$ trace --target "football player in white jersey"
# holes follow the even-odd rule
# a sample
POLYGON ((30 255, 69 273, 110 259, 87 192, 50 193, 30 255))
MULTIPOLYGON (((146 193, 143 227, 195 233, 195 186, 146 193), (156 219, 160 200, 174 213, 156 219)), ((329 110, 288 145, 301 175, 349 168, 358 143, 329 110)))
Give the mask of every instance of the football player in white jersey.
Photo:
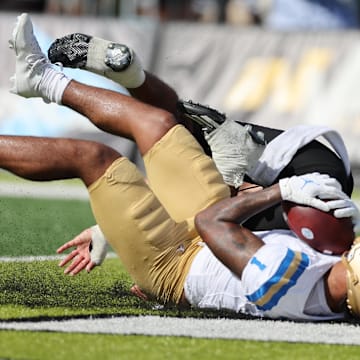
MULTIPOLYGON (((344 260, 320 254, 301 243, 290 232, 276 231, 254 233, 241 225, 248 217, 283 200, 309 205, 325 211, 335 210, 335 216, 352 217, 357 224, 360 213, 335 179, 317 173, 282 179, 279 183, 253 193, 231 198, 229 189, 212 161, 203 151, 193 136, 168 112, 115 92, 84 85, 68 78, 51 64, 42 52, 33 33, 31 21, 26 13, 18 18, 11 41, 16 57, 16 73, 13 79, 13 92, 23 97, 37 97, 69 107, 85 115, 100 129, 135 140, 142 154, 150 183, 150 188, 136 167, 114 150, 102 144, 81 140, 4 136, 0 137, 0 166, 27 179, 44 180, 80 177, 88 188, 93 212, 99 225, 65 244, 58 251, 76 247, 60 264, 66 267, 65 273, 74 275, 83 270, 89 271, 103 260, 103 245, 106 240, 113 248, 134 280, 145 292, 161 301, 204 307, 222 308, 275 318, 306 319, 313 320, 343 317, 346 298, 352 312, 356 315, 360 314, 357 276, 359 272, 359 245, 355 244, 344 260)), ((252 144, 248 160, 254 161, 261 153, 261 144, 255 142, 249 131, 243 131, 244 142, 252 144)))

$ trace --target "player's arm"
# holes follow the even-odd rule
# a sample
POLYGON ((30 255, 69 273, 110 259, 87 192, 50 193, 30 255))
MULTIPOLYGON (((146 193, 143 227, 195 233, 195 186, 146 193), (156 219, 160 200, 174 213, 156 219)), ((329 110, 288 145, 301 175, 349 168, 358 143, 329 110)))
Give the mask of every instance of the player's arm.
POLYGON ((248 262, 258 249, 264 245, 263 241, 248 229, 239 225, 256 213, 276 204, 281 201, 281 196, 278 183, 270 187, 252 194, 245 194, 242 196, 229 198, 221 201, 200 212, 195 219, 196 227, 201 237, 220 261, 234 272, 237 276, 241 277, 243 270, 248 262))
POLYGON ((328 203, 321 199, 341 199, 347 196, 340 189, 340 184, 334 179, 322 174, 314 173, 300 176, 294 176, 290 178, 281 179, 279 183, 260 191, 222 200, 199 213, 196 217, 195 222, 199 234, 213 252, 215 256, 233 271, 236 275, 241 276, 243 270, 248 262, 255 253, 263 244, 261 240, 249 230, 240 225, 250 217, 261 211, 278 203, 283 200, 293 201, 297 203, 314 207, 324 211, 329 211, 330 207, 328 203))

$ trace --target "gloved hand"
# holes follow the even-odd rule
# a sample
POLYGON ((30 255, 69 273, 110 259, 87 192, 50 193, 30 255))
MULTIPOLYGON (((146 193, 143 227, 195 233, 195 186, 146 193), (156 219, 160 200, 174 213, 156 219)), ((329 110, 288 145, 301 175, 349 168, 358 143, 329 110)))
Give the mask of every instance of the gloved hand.
POLYGON ((347 195, 341 191, 341 186, 337 180, 325 174, 312 173, 304 175, 281 179, 279 183, 282 199, 305 205, 311 206, 327 212, 331 209, 329 203, 321 199, 346 199, 347 195))
POLYGON ((254 165, 264 151, 265 146, 254 141, 254 135, 251 131, 251 126, 249 125, 243 126, 232 120, 227 119, 226 121, 217 128, 209 133, 205 133, 205 138, 209 145, 212 152, 212 157, 226 184, 237 188, 242 184, 245 173, 254 165))
POLYGON ((334 210, 334 216, 338 218, 342 218, 351 217, 354 225, 354 232, 356 233, 360 231, 360 212, 358 208, 354 202, 349 198, 347 197, 348 198, 329 201, 327 204, 328 204, 331 210, 334 210))

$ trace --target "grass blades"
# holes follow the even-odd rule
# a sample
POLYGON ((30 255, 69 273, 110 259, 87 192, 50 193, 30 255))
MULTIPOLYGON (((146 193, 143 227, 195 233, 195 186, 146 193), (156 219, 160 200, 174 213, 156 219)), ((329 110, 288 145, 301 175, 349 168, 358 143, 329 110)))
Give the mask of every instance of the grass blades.
POLYGON ((183 337, 157 337, 133 336, 72 334, 36 332, 26 332, 0 331, 0 358, 6 359, 48 360, 77 359, 85 360, 96 359, 106 360, 115 359, 138 360, 144 359, 149 360, 167 359, 178 360, 188 359, 205 360, 212 359, 231 360, 246 359, 279 360, 327 359, 345 360, 358 358, 358 346, 339 346, 327 345, 266 342, 243 341, 210 339, 195 339, 183 337))
POLYGON ((107 259, 102 266, 93 270, 90 274, 82 273, 73 277, 65 276, 62 269, 58 267, 56 261, 15 262, 11 263, 0 263, 0 320, 40 318, 64 318, 84 316, 137 315, 159 315, 163 316, 215 318, 222 316, 239 318, 244 316, 225 312, 198 310, 180 310, 171 306, 163 307, 154 302, 145 302, 133 296, 130 292, 131 280, 118 259, 107 259))
POLYGON ((82 230, 94 224, 95 222, 88 202, 84 201, 68 200, 28 199, 18 198, 0 198, 0 215, 1 221, 0 244, 0 256, 53 255, 58 247, 65 242, 71 239, 82 230))
POLYGON ((138 299, 130 295, 129 291, 131 283, 130 279, 123 270, 117 259, 108 259, 101 268, 96 269, 90 274, 85 273, 72 277, 64 275, 62 269, 58 267, 56 261, 0 263, 0 304, 8 307, 0 308, 0 319, 11 319, 22 306, 21 317, 69 316, 91 314, 109 314, 116 313, 120 307, 126 314, 130 314, 133 307, 139 307, 138 299), (9 306, 17 306, 12 310, 9 306), (30 311, 26 312, 27 307, 30 311))

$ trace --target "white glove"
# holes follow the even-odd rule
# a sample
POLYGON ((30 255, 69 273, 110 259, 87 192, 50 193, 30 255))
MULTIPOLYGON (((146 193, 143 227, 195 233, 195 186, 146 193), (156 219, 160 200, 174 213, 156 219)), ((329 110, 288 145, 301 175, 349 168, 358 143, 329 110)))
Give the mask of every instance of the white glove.
MULTIPOLYGON (((264 151, 265 146, 255 142, 249 132, 251 126, 249 125, 243 126, 232 120, 228 119, 216 129, 209 133, 210 134, 205 133, 205 138, 209 145, 212 152, 212 157, 226 184, 237 188, 242 184, 245 173, 251 169, 264 151)), ((264 135, 261 132, 258 136, 264 135)))
POLYGON ((341 191, 341 186, 337 180, 325 174, 312 173, 304 175, 281 179, 279 183, 282 199, 305 205, 311 206, 327 212, 331 209, 328 203, 320 199, 344 199, 348 196, 341 191))
POLYGON ((360 231, 360 212, 358 208, 354 202, 349 198, 345 198, 347 199, 332 200, 327 203, 332 211, 333 209, 334 211, 334 216, 338 218, 344 218, 351 217, 354 225, 354 231, 355 233, 360 231))
POLYGON ((104 260, 106 256, 108 248, 108 244, 105 237, 100 228, 99 225, 95 225, 90 228, 91 232, 91 246, 90 255, 91 261, 95 263, 97 265, 101 265, 101 264, 104 260))

